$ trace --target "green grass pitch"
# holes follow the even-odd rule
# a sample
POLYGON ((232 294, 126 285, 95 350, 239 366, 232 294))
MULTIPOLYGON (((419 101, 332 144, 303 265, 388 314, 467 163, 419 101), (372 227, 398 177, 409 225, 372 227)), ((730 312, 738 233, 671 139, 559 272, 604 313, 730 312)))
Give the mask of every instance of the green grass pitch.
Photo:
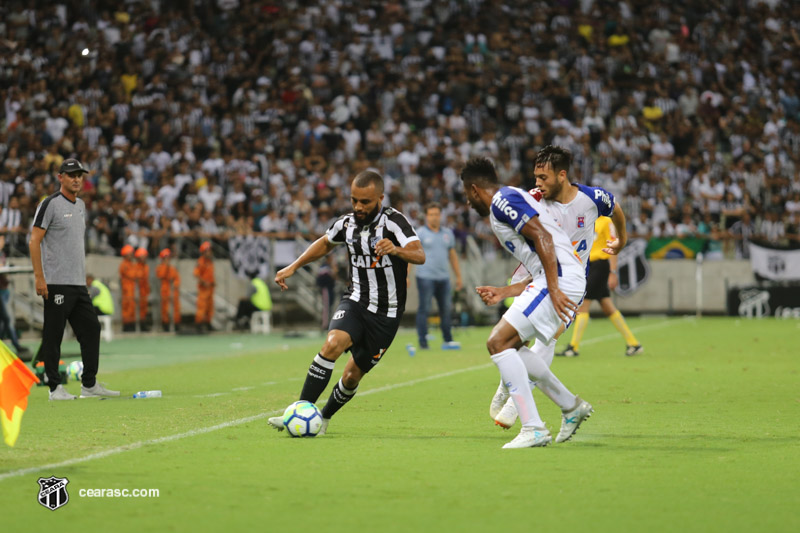
MULTIPOLYGON (((426 531, 800 531, 800 357, 798 321, 666 318, 629 319, 646 352, 626 359, 623 341, 606 319, 591 320, 578 359, 556 358, 552 369, 569 388, 594 404, 595 413, 570 442, 541 449, 501 450, 520 428, 502 432, 488 417, 488 404, 498 382, 498 373, 485 352, 486 328, 458 331, 462 351, 424 350, 409 358, 403 347, 416 336, 402 330, 380 365, 362 383, 357 397, 332 420, 328 435, 317 439, 293 439, 269 429, 265 420, 297 398, 308 365, 323 339, 286 339, 278 335, 124 339, 102 345, 101 380, 124 393, 121 399, 48 402, 45 388, 33 388, 17 446, 0 445, 0 514, 3 532, 101 530, 119 532, 245 531, 426 531), (70 502, 54 512, 37 503, 38 477, 68 477, 70 502), (80 498, 81 488, 158 488, 159 498, 80 498), (163 389, 162 399, 131 400, 132 393, 145 389, 163 389)), ((537 405, 554 436, 561 422, 558 409, 537 391, 537 405)), ((76 344, 66 343, 63 351, 76 354, 76 344)), ((70 382, 67 389, 77 394, 80 385, 70 382)))

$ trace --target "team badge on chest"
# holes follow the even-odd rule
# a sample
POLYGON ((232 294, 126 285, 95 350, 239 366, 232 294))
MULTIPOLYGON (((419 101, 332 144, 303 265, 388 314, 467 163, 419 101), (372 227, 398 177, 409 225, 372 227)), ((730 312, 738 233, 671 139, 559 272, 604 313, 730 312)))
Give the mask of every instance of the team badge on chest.
POLYGON ((577 227, 580 228, 581 228, 585 227, 585 217, 583 216, 578 216, 577 219, 577 227))

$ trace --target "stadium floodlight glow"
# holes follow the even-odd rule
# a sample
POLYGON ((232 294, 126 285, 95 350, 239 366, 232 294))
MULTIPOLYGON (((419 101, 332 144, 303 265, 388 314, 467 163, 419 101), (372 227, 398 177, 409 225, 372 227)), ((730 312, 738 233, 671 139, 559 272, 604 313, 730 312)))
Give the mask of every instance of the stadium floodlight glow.
POLYGON ((84 56, 88 56, 90 52, 91 51, 87 48, 84 48, 81 53, 83 57, 84 56))

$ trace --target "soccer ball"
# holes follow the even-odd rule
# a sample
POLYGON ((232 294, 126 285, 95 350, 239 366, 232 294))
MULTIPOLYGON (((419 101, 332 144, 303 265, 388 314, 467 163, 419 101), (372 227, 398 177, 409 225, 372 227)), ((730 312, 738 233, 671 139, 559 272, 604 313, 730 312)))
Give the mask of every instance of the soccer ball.
POLYGON ((322 417, 320 412, 313 403, 306 401, 298 401, 288 406, 283 415, 283 423, 291 436, 296 437, 315 437, 319 432, 322 425, 322 417))
POLYGON ((82 361, 72 361, 67 368, 67 374, 70 380, 81 381, 84 367, 82 361))

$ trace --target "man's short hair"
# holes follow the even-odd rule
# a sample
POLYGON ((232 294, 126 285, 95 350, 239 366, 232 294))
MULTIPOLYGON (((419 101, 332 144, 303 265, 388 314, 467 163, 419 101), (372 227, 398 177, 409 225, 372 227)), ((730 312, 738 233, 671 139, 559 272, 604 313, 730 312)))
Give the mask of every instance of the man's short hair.
POLYGON ((474 183, 481 187, 486 187, 494 185, 500 185, 494 164, 487 157, 473 157, 468 160, 461 172, 461 179, 464 184, 465 188, 474 183))
POLYGON ((534 168, 546 166, 548 162, 556 175, 562 170, 568 173, 570 168, 573 157, 570 151, 559 146, 548 145, 538 152, 534 161, 534 168))
POLYGON ((438 209, 441 213, 442 209, 441 204, 438 202, 430 202, 424 207, 424 211, 427 215, 427 212, 431 209, 438 209))
POLYGON ((384 182, 382 176, 376 172, 368 170, 365 170, 356 175, 352 182, 352 186, 362 188, 368 187, 373 184, 378 194, 383 194, 384 190, 384 182))

